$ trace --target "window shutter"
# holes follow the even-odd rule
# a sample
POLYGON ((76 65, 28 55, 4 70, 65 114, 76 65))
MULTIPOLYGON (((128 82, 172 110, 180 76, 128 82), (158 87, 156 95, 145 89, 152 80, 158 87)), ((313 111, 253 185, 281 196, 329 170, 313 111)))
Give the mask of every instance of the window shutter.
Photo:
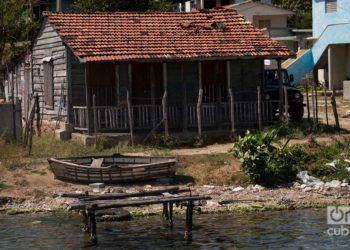
POLYGON ((326 5, 326 13, 338 12, 337 11, 337 0, 327 0, 325 1, 326 5))
POLYGON ((54 101, 53 74, 53 65, 51 61, 49 62, 44 62, 44 99, 45 105, 53 107, 54 101))

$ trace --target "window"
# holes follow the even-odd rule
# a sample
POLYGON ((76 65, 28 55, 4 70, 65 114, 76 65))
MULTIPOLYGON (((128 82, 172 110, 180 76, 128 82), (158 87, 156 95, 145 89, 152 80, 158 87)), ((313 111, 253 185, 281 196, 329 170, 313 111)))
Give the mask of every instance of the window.
POLYGON ((54 91, 53 80, 53 65, 51 60, 49 61, 45 61, 43 62, 44 74, 44 101, 45 105, 53 107, 54 103, 54 94, 53 89, 54 91))
POLYGON ((325 3, 325 11, 326 13, 330 13, 337 12, 337 0, 326 0, 325 3))
POLYGON ((264 20, 259 20, 259 24, 258 24, 260 29, 266 28, 270 28, 271 26, 271 20, 267 19, 262 19, 264 20))

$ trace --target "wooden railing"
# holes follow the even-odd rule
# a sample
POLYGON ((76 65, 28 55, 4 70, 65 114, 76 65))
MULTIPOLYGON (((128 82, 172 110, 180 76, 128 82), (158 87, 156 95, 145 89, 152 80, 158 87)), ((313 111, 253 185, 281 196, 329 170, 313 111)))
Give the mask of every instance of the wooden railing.
MULTIPOLYGON (((98 106, 96 109, 96 122, 98 131, 108 131, 129 130, 129 125, 128 112, 127 107, 118 107, 98 106)), ((132 108, 133 123, 134 129, 151 129, 162 121, 163 118, 161 105, 151 106, 153 105, 134 105, 132 108)), ((226 103, 204 103, 202 106, 202 123, 203 127, 213 127, 225 125, 230 125, 230 104, 226 103)), ((234 109, 235 125, 240 126, 256 126, 259 120, 258 113, 258 101, 248 102, 241 101, 234 103, 234 109)), ((74 126, 76 130, 88 130, 88 125, 93 128, 94 119, 93 115, 94 113, 92 109, 90 111, 90 116, 88 116, 88 112, 86 107, 73 106, 74 122, 74 126)), ((168 123, 170 128, 182 128, 183 124, 183 110, 181 106, 177 105, 168 105, 168 123)), ((261 102, 261 119, 265 123, 274 121, 274 115, 278 102, 273 101, 261 102)), ((191 103, 187 105, 187 112, 188 116, 187 123, 188 128, 193 128, 197 126, 197 103, 191 103)))

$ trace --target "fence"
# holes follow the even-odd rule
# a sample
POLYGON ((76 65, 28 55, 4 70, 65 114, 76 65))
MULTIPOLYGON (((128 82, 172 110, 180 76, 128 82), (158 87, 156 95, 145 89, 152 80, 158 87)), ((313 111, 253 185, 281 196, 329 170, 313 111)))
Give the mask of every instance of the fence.
MULTIPOLYGON (((97 106, 96 110, 97 131, 124 131, 130 129, 127 107, 97 106)), ((203 103, 202 108, 202 126, 205 128, 210 128, 230 125, 230 106, 228 102, 220 103, 203 103)), ((162 105, 134 105, 132 108, 132 113, 134 129, 151 129, 163 119, 162 109, 162 105)), ((240 101, 234 103, 234 116, 235 126, 239 127, 248 126, 257 126, 259 118, 258 105, 258 101, 240 101)), ((88 112, 88 108, 84 106, 74 106, 73 110, 75 130, 88 130, 89 124, 91 128, 94 120, 92 107, 88 112)), ((183 108, 179 105, 168 105, 168 123, 170 128, 175 129, 183 128, 184 124, 183 113, 183 108)), ((261 104, 261 120, 265 123, 269 123, 275 121, 275 115, 278 105, 278 101, 263 101, 261 104)), ((192 128, 197 127, 197 103, 191 103, 187 105, 187 127, 192 128)))

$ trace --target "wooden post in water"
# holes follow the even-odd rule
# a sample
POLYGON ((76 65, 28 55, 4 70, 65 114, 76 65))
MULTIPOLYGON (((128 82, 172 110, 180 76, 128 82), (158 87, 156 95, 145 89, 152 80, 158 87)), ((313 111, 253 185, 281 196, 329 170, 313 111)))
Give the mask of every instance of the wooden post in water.
POLYGON ((262 110, 261 106, 262 108, 261 102, 262 104, 261 91, 261 87, 259 86, 257 86, 257 93, 258 97, 257 95, 258 105, 258 121, 259 131, 263 130, 262 129, 262 116, 261 112, 262 110))
POLYGON ((88 233, 88 234, 90 233, 89 230, 89 219, 87 213, 86 209, 85 211, 84 209, 81 213, 83 217, 83 224, 82 231, 88 233))
POLYGON ((95 211, 91 209, 88 209, 87 215, 88 214, 89 225, 90 241, 95 244, 98 242, 96 231, 96 222, 95 211))
POLYGON ((163 63, 163 84, 164 92, 162 102, 162 110, 164 122, 164 126, 165 136, 169 137, 169 126, 168 113, 167 96, 168 98, 167 85, 167 64, 165 63, 163 63))
POLYGON ((167 203, 163 203, 163 214, 162 212, 163 220, 164 218, 167 222, 169 219, 169 214, 168 207, 167 203))
POLYGON ((202 134, 202 104, 203 94, 202 77, 202 66, 201 62, 198 62, 198 74, 199 92, 197 106, 197 117, 198 133, 200 137, 202 134))
POLYGON ((193 221, 193 208, 194 206, 192 201, 189 201, 187 205, 186 214, 186 224, 185 239, 189 241, 193 240, 192 239, 192 235, 193 221))
POLYGON ((339 119, 337 111, 337 106, 335 96, 336 98, 336 90, 333 88, 332 92, 331 101, 333 112, 335 120, 335 126, 338 131, 340 131, 340 126, 339 119))
POLYGON ((171 229, 173 229, 173 202, 169 202, 169 224, 171 229))

